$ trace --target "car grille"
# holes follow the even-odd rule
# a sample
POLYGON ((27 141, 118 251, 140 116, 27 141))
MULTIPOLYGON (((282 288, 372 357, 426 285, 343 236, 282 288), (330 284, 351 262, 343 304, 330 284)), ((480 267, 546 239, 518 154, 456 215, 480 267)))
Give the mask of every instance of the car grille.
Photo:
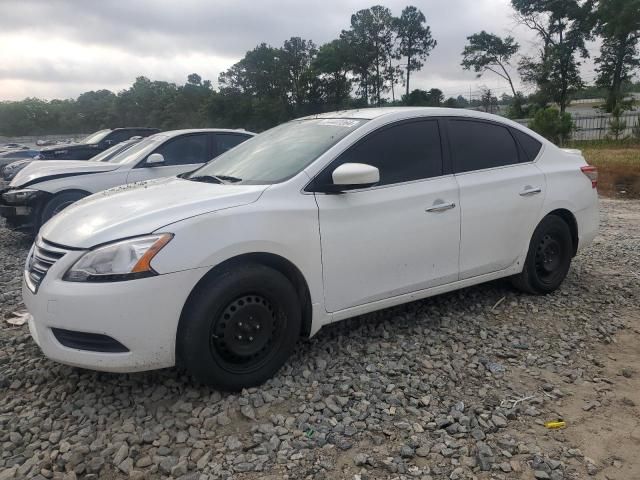
POLYGON ((41 238, 37 238, 32 251, 27 260, 25 278, 27 285, 32 292, 36 293, 42 281, 51 267, 61 258, 65 255, 68 251, 58 246, 52 244, 41 238))

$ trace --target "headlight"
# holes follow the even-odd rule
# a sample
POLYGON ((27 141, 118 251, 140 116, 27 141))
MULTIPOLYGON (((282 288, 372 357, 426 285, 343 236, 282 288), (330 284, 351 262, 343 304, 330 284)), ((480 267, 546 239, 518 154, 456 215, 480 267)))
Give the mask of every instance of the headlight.
POLYGON ((6 203, 11 204, 24 204, 32 200, 42 193, 41 191, 33 189, 22 189, 18 190, 11 190, 6 192, 2 194, 2 198, 6 203))
POLYGON ((159 234, 133 238, 116 242, 99 247, 86 253, 65 273, 63 280, 79 282, 108 282, 128 280, 157 275, 150 265, 151 261, 160 250, 174 237, 171 233, 159 234))

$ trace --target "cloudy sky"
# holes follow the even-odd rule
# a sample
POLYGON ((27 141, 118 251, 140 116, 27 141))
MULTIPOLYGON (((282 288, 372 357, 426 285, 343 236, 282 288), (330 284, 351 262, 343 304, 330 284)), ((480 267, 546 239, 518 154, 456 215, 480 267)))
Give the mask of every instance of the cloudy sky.
MULTIPOLYGON (((311 39, 318 45, 336 38, 342 30, 348 28, 351 13, 376 4, 375 0, 105 0, 90 2, 79 0, 0 0, 0 100, 15 100, 29 96, 44 98, 70 98, 88 90, 106 88, 117 91, 127 87, 141 74, 152 79, 184 83, 188 74, 195 72, 217 84, 218 74, 229 67, 261 41, 278 47, 292 35, 311 39)), ((440 88, 448 96, 466 95, 484 85, 493 88, 498 95, 506 91, 506 84, 489 74, 478 80, 473 73, 463 71, 459 64, 466 37, 483 29, 501 35, 512 34, 526 51, 533 51, 532 34, 515 24, 508 0, 385 0, 379 1, 398 16, 405 5, 412 4, 423 10, 438 44, 422 71, 412 77, 412 88, 440 88)), ((592 64, 588 61, 583 68, 585 80, 593 78, 592 64)))

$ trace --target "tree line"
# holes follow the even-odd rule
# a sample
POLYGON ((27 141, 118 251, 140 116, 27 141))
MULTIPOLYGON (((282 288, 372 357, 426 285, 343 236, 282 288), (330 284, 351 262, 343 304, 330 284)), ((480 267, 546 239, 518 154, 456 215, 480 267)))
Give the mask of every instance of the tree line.
MULTIPOLYGON (((349 26, 335 39, 321 46, 308 39, 293 36, 278 48, 262 42, 218 77, 218 89, 194 72, 183 85, 140 77, 128 88, 117 93, 106 90, 85 92, 75 99, 46 101, 35 98, 0 103, 0 134, 9 135, 85 132, 113 126, 153 126, 164 129, 210 126, 247 129, 260 131, 294 117, 339 109, 386 105, 419 105, 480 108, 489 111, 500 101, 488 90, 471 102, 462 96, 445 98, 440 89, 411 89, 413 74, 422 69, 437 44, 424 13, 414 6, 406 6, 397 17, 386 7, 377 5, 352 14, 349 26)), ((601 42, 600 53, 594 60, 596 67, 595 87, 606 94, 605 110, 612 112, 630 107, 624 96, 640 63, 638 48, 640 37, 640 0, 510 0, 517 22, 534 31, 538 40, 535 54, 521 56, 519 44, 510 36, 503 37, 483 30, 469 36, 461 56, 461 69, 474 71, 478 76, 489 74, 501 78, 510 92, 500 100, 509 104, 508 115, 520 117, 552 104, 564 112, 571 99, 583 92, 586 83, 580 74, 580 65, 589 55, 584 42, 599 36, 601 42), (516 88, 518 75, 523 83, 535 86, 535 92, 527 97, 516 88)))

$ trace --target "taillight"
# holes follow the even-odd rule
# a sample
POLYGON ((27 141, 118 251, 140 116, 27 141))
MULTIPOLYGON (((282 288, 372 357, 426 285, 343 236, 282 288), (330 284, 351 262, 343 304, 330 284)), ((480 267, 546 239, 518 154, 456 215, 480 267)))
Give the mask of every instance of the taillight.
POLYGON ((581 167, 581 171, 590 179, 592 187, 594 190, 597 186, 598 178, 598 172, 597 167, 588 165, 586 166, 581 167))

